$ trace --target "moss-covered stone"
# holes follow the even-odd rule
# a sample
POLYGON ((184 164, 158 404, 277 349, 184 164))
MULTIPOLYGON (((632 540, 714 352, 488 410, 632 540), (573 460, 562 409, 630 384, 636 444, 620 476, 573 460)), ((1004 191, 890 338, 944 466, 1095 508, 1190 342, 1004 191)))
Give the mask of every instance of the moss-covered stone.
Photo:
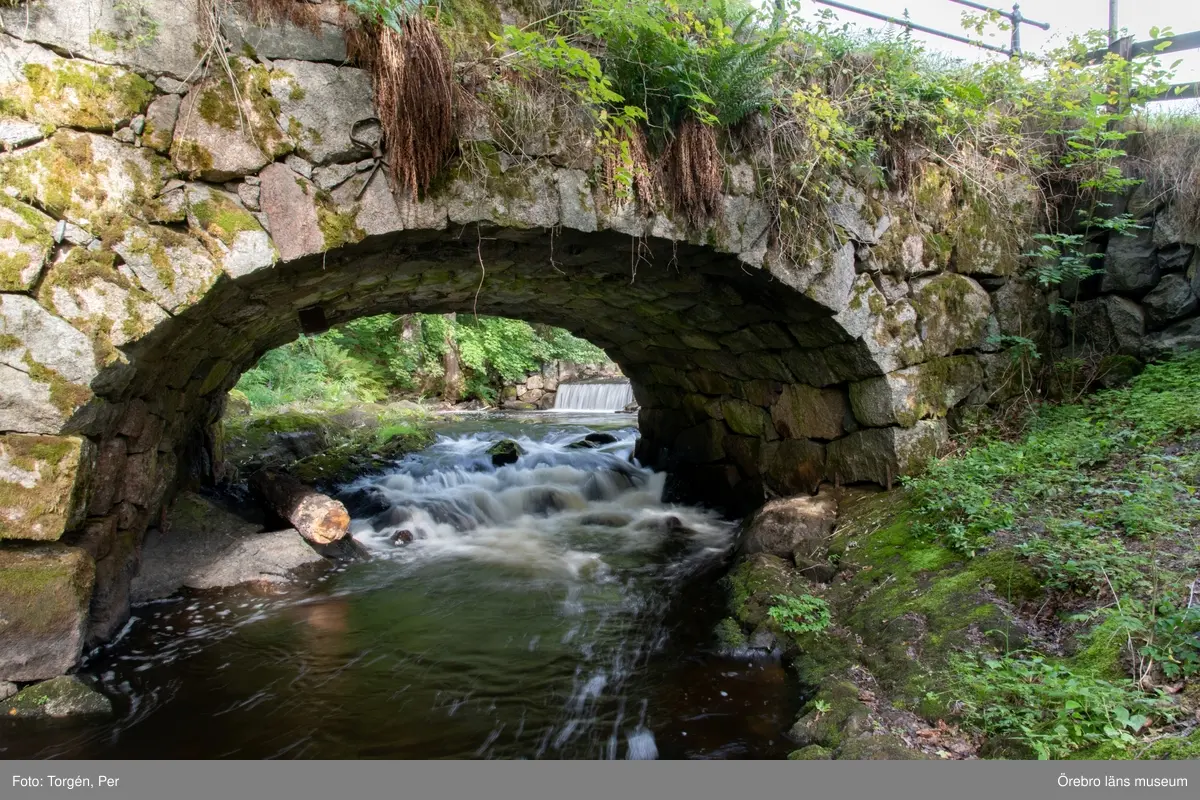
POLYGON ((0 291, 27 291, 40 275, 46 259, 54 244, 52 236, 53 220, 35 209, 0 192, 0 291))
POLYGON ((77 437, 67 437, 9 434, 0 437, 0 540, 13 539, 52 541, 61 537, 64 531, 79 521, 86 507, 89 475, 94 448, 87 440, 77 437))
POLYGON ((801 711, 801 715, 789 732, 789 738, 801 746, 818 745, 836 750, 845 737, 853 736, 869 728, 869 708, 859 700, 859 688, 852 683, 844 680, 828 680, 801 711))
POLYGON ((62 674, 74 666, 81 651, 94 578, 94 565, 90 556, 81 549, 52 544, 16 546, 0 542, 0 608, 6 624, 0 625, 0 680, 25 681, 47 679, 62 674))
POLYGON ((270 75, 265 67, 245 58, 231 59, 231 70, 238 88, 236 92, 225 74, 202 81, 186 96, 180 106, 171 153, 176 167, 192 176, 214 181, 221 181, 256 172, 272 161, 292 151, 294 144, 275 121, 280 106, 270 93, 270 75))
POLYGON ((730 617, 725 617, 714 627, 714 634, 719 650, 724 653, 734 654, 744 651, 748 646, 748 639, 736 620, 730 617))
POLYGON ((97 131, 113 130, 143 111, 154 96, 154 86, 138 75, 116 67, 99 65, 79 60, 56 59, 52 64, 25 63, 23 71, 28 87, 25 99, 28 120, 97 131))
POLYGON ((813 744, 788 753, 787 760, 829 760, 833 758, 833 751, 823 746, 813 744))
POLYGON ((943 416, 983 381, 984 371, 976 356, 966 355, 936 359, 911 367, 851 384, 849 393, 851 407, 857 420, 863 424, 873 426, 899 425, 910 428, 920 419, 931 416, 943 416))
POLYGON ((366 235, 366 231, 357 225, 358 209, 357 204, 348 209, 339 208, 326 193, 318 191, 315 204, 318 226, 323 237, 325 250, 332 250, 345 245, 360 242, 366 235))
POLYGON ((332 410, 321 413, 298 411, 246 416, 227 416, 223 422, 225 458, 237 474, 246 475, 262 467, 285 470, 305 483, 332 488, 363 474, 381 470, 406 454, 422 449, 432 443, 432 436, 418 415, 385 407, 363 407, 344 411, 332 410))
POLYGON ((778 602, 773 599, 775 595, 803 594, 809 585, 785 559, 765 553, 756 553, 740 563, 726 576, 725 580, 729 593, 729 607, 732 617, 747 630, 753 630, 769 622, 768 609, 778 602))
POLYGON ((91 337, 98 365, 108 365, 118 358, 115 348, 142 337, 167 318, 166 313, 154 302, 153 298, 119 271, 112 251, 75 247, 68 252, 67 256, 53 265, 38 288, 38 299, 41 304, 91 337))
POLYGON ((38 45, 6 37, 0 43, 0 63, 4 67, 0 76, 0 100, 8 113, 48 126, 61 126, 100 131, 111 131, 129 121, 133 116, 142 112, 154 95, 154 87, 139 75, 119 67, 99 64, 76 58, 63 58, 38 45))
POLYGON ((497 442, 487 449, 486 453, 491 459, 494 466, 499 467, 509 465, 515 463, 524 453, 524 449, 515 441, 506 439, 497 442))
POLYGON ((0 705, 0 716, 20 718, 55 718, 110 715, 113 709, 110 700, 89 687, 73 674, 54 678, 28 687, 0 705))
POLYGON ((912 303, 919 317, 919 329, 926 352, 929 356, 946 356, 958 350, 974 348, 982 342, 991 308, 990 298, 985 290, 970 278, 950 273, 946 273, 930 278, 914 281, 912 303))
POLYGON ((906 745, 898 736, 891 734, 875 734, 856 737, 845 742, 836 752, 835 758, 839 760, 924 760, 930 758, 920 751, 906 745))
POLYGON ((217 239, 227 246, 232 246, 238 233, 246 231, 260 232, 263 228, 253 214, 221 193, 210 192, 207 199, 197 203, 188 204, 189 221, 205 233, 217 239))
POLYGON ((65 218, 87 229, 119 215, 147 219, 160 204, 157 198, 165 180, 171 173, 170 164, 147 149, 124 145, 110 138, 93 134, 59 130, 48 140, 24 149, 0 162, 0 182, 14 190, 19 197, 40 207, 56 217, 65 218))

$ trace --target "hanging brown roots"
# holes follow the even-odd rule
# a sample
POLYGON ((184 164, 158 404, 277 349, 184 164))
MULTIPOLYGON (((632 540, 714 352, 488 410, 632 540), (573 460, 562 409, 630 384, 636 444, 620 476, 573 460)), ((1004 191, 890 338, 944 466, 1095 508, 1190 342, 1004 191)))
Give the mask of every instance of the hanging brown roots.
MULTIPOLYGON (((320 30, 321 21, 321 7, 307 2, 295 2, 295 0, 246 0, 246 6, 251 20, 259 25, 290 23, 316 32, 320 30)), ((338 10, 344 13, 344 7, 338 5, 338 10)))
POLYGON ((634 128, 631 133, 623 133, 614 147, 606 153, 603 162, 603 181, 606 192, 612 197, 631 191, 644 210, 649 211, 658 208, 662 201, 662 189, 659 171, 650 159, 645 133, 641 128, 634 128))
POLYGON ((682 123, 666 154, 664 174, 667 188, 675 212, 683 217, 694 230, 701 230, 721 215, 721 191, 723 183, 724 164, 713 128, 693 118, 689 118, 682 123))
POLYGON ((427 189, 453 153, 454 143, 453 97, 454 89, 449 54, 437 31, 436 24, 420 14, 415 14, 402 22, 400 32, 383 25, 347 32, 352 57, 364 64, 371 73, 377 110, 389 159, 389 172, 396 190, 406 189, 415 201, 427 189))

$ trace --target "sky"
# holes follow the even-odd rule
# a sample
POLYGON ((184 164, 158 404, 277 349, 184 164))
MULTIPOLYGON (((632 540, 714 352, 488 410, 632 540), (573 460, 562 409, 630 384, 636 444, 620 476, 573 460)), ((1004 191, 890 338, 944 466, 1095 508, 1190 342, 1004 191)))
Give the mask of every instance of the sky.
MULTIPOLYGON (((1051 25, 1049 32, 1027 25, 1022 30, 1022 50, 1035 53, 1051 49, 1071 35, 1093 29, 1107 29, 1109 0, 1025 0, 1020 4, 1022 15, 1051 25)), ((1150 38, 1149 31, 1152 27, 1169 28, 1175 34, 1200 30, 1200 3, 1195 0, 1118 0, 1118 26, 1139 41, 1150 38)), ((948 0, 840 0, 844 3, 896 17, 903 17, 906 8, 912 22, 962 35, 964 31, 961 22, 963 12, 979 13, 948 0)), ((970 46, 914 31, 912 37, 927 43, 930 48, 968 59, 999 58, 1003 56, 970 46)), ((1200 81, 1200 49, 1163 56, 1164 64, 1182 58, 1175 78, 1175 82, 1200 81)), ((829 7, 841 22, 876 28, 887 27, 887 23, 829 7)), ((1156 104, 1156 110, 1180 110, 1200 113, 1200 99, 1156 104)), ((1009 31, 996 32, 984 41, 1004 46, 1009 44, 1009 31)), ((1011 0, 976 0, 999 9, 1011 10, 1011 0)), ((810 1, 805 3, 811 15, 826 7, 810 1)))

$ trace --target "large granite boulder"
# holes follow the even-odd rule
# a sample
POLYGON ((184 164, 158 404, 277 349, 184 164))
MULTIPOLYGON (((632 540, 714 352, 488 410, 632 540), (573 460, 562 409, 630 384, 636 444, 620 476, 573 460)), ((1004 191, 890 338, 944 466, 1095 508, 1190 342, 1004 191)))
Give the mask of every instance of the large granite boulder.
POLYGON ((832 440, 842 435, 847 407, 845 395, 840 389, 821 389, 800 384, 790 384, 784 386, 770 412, 775 428, 782 437, 796 439, 815 439, 832 440))
POLYGON ((936 359, 882 376, 850 384, 850 402, 855 418, 864 425, 879 427, 893 425, 911 427, 920 419, 930 416, 942 416, 966 397, 983 381, 983 370, 976 355, 965 355, 936 359))
POLYGON ((23 39, 102 64, 120 65, 144 72, 169 75, 176 79, 185 79, 195 74, 203 51, 200 29, 193 13, 182 13, 179 0, 139 0, 136 4, 112 2, 108 0, 54 0, 50 2, 15 3, 0 6, 0 18, 4 30, 23 39))
POLYGON ((1185 276, 1175 273, 1164 275, 1158 285, 1141 300, 1148 326, 1152 329, 1160 329, 1195 312, 1200 306, 1200 302, 1185 276))
POLYGON ((52 233, 54 229, 54 221, 34 208, 0 193, 0 291, 29 291, 39 277, 54 244, 52 233))
POLYGON ((870 482, 887 486, 903 475, 913 475, 922 472, 947 439, 947 425, 944 419, 920 420, 911 428, 888 427, 864 429, 830 443, 827 448, 828 457, 826 469, 830 478, 843 483, 870 482))
POLYGON ((288 584, 295 569, 327 563, 294 529, 263 533, 260 527, 237 516, 192 493, 184 493, 177 500, 167 517, 168 528, 148 530, 141 552, 141 569, 132 582, 130 601, 136 604, 168 596, 182 588, 203 589, 225 588, 248 583, 265 584, 288 584))
POLYGON ((94 577, 94 566, 91 558, 82 550, 57 544, 44 544, 20 549, 0 548, 0 680, 29 681, 48 679, 62 674, 74 666, 82 650, 94 577))
POLYGON ((949 355, 957 351, 977 347, 984 337, 988 318, 992 310, 989 295, 975 280, 952 273, 946 273, 912 281, 913 295, 912 302, 920 320, 919 329, 926 355, 932 357, 949 355))
POLYGON ((90 382, 99 374, 92 343, 84 333, 48 311, 31 298, 23 295, 1 294, 0 299, 0 374, 5 390, 0 396, 0 430, 34 433, 58 433, 79 407, 91 399, 90 382))
POLYGON ((42 47, 0 33, 0 101, 10 109, 19 109, 21 117, 32 122, 52 126, 61 126, 105 132, 126 124, 143 111, 154 95, 154 86, 137 74, 118 67, 95 64, 79 59, 65 59, 42 47))
POLYGON ((7 434, 0 437, 0 541, 8 539, 53 541, 82 520, 90 498, 91 480, 95 457, 95 447, 88 439, 77 437, 7 434))
POLYGON ((112 704, 108 698, 91 688, 74 675, 64 675, 27 687, 4 702, 0 702, 0 716, 11 718, 54 719, 73 717, 106 716, 113 714, 112 704))
POLYGON ((1140 229, 1133 235, 1113 235, 1109 241, 1104 260, 1104 274, 1101 285, 1101 291, 1139 296, 1143 295, 1157 284, 1160 276, 1160 267, 1151 229, 1140 229))

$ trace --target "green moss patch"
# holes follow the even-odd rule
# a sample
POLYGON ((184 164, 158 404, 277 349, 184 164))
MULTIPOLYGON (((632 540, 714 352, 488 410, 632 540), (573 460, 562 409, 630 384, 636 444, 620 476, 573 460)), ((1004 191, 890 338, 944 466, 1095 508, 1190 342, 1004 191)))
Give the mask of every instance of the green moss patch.
POLYGON ((82 61, 61 59, 50 65, 28 62, 22 70, 28 86, 28 118, 34 121, 94 130, 110 130, 143 111, 154 96, 154 86, 138 75, 116 67, 94 64, 82 61))
POLYGON ((10 434, 0 437, 0 539, 57 540, 75 515, 75 505, 80 500, 75 485, 83 457, 84 441, 76 437, 65 437, 10 434))

